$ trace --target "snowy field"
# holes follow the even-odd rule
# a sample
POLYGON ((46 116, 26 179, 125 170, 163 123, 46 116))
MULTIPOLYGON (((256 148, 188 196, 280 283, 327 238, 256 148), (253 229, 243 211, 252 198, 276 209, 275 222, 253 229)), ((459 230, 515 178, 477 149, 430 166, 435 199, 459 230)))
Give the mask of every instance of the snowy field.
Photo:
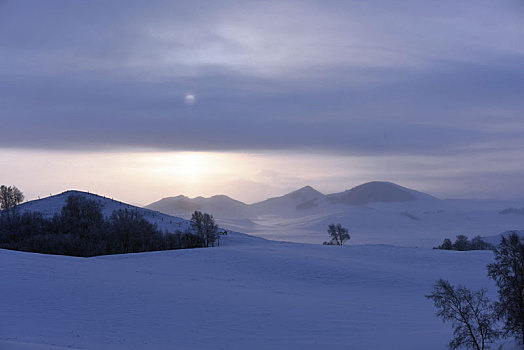
POLYGON ((461 252, 376 245, 339 247, 268 241, 239 234, 230 234, 220 248, 184 250, 84 258, 46 255, 0 250, 0 350, 115 349, 436 349, 444 349, 452 333, 451 327, 435 317, 433 305, 423 296, 431 291, 433 283, 440 277, 475 288, 488 287, 492 297, 497 293, 493 285, 487 278, 485 266, 493 259, 490 251, 461 252))

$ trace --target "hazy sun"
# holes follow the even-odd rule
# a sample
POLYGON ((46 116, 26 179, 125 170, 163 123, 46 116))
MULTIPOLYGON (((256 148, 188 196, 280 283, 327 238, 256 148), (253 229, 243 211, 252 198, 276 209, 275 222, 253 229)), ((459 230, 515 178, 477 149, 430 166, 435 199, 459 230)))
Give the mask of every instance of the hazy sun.
POLYGON ((210 152, 176 152, 174 153, 160 153, 145 155, 143 159, 149 164, 149 171, 158 179, 164 181, 191 184, 196 184, 216 181, 227 175, 234 170, 230 166, 232 162, 232 156, 210 152))
POLYGON ((182 153, 175 156, 173 160, 176 164, 170 165, 171 173, 182 178, 183 179, 188 182, 197 182, 203 178, 208 176, 209 171, 210 173, 209 165, 210 158, 206 155, 197 153, 190 152, 186 153, 182 153))
POLYGON ((196 96, 193 94, 189 93, 184 96, 184 100, 187 106, 188 105, 193 105, 196 101, 196 96))

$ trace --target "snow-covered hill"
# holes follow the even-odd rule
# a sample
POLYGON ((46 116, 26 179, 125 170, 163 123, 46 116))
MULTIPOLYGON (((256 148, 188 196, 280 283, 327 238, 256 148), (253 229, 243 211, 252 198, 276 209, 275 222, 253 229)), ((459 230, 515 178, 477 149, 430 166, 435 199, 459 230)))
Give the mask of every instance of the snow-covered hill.
POLYGON ((440 277, 475 288, 488 287, 491 298, 496 296, 496 289, 486 276, 485 266, 493 259, 491 251, 456 252, 386 246, 364 246, 332 247, 268 241, 231 233, 220 248, 184 250, 84 258, 44 255, 0 250, 0 348, 20 350, 57 350, 66 348, 95 350, 170 349, 273 349, 278 350, 315 349, 444 349, 452 334, 452 328, 435 317, 433 304, 424 297, 431 291, 433 283, 440 277))
POLYGON ((68 196, 73 195, 85 197, 89 199, 98 201, 102 204, 104 216, 109 217, 114 210, 124 209, 129 210, 138 211, 149 221, 156 224, 160 230, 173 232, 177 230, 183 231, 189 227, 189 223, 187 220, 152 210, 138 207, 109 198, 95 194, 73 190, 63 192, 63 193, 40 199, 26 202, 19 205, 18 207, 21 212, 28 211, 33 211, 40 212, 47 217, 51 217, 56 213, 60 213, 61 209, 66 203, 68 196))

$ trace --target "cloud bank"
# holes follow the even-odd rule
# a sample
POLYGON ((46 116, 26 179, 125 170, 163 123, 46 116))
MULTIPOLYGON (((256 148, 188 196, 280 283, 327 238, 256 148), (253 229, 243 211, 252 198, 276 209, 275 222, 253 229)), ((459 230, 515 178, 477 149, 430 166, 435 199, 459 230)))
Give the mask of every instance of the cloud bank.
POLYGON ((6 132, 0 139, 0 147, 21 148, 90 150, 125 149, 245 151, 249 150, 313 150, 352 154, 446 154, 458 152, 474 152, 487 147, 522 149, 524 145, 522 113, 524 109, 524 7, 519 1, 442 1, 431 3, 407 0, 399 2, 382 1, 316 2, 276 1, 272 2, 202 1, 183 2, 101 1, 74 3, 67 1, 4 1, 0 7, 0 119, 6 132))

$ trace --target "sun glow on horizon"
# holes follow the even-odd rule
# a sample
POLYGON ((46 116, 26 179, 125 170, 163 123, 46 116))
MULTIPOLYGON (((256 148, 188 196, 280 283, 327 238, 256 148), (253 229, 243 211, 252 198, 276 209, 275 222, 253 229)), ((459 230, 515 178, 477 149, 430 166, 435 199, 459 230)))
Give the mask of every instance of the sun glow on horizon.
MULTIPOLYGON (((89 152, 22 150, 0 149, 0 183, 19 187, 24 192, 27 201, 73 189, 93 192, 133 204, 146 205, 166 197, 181 195, 192 197, 223 194, 244 202, 250 203, 281 195, 309 184, 323 193, 339 192, 371 180, 386 180, 442 197, 467 196, 467 191, 482 196, 478 189, 490 187, 494 191, 498 189, 498 181, 487 181, 494 178, 489 168, 473 167, 480 160, 470 159, 450 159, 443 157, 424 158, 411 156, 382 158, 288 152, 198 152, 194 151, 166 152, 137 151, 133 152, 89 152), (478 183, 464 183, 462 173, 486 174, 483 181, 478 183), (444 187, 440 181, 441 177, 457 180, 444 187), (441 164, 438 174, 430 167, 430 163, 441 164), (411 172, 406 172, 403 168, 409 168, 411 172)), ((517 164, 522 155, 505 154, 517 164)), ((487 155, 478 155, 484 160, 487 155)), ((510 199, 511 194, 503 194, 510 199)))
POLYGON ((144 154, 139 157, 140 161, 146 164, 146 171, 158 179, 163 179, 167 182, 175 180, 179 182, 190 184, 196 184, 202 182, 212 181, 213 178, 223 178, 239 170, 231 166, 237 163, 233 159, 237 156, 210 152, 177 152, 175 153, 162 153, 144 154))

